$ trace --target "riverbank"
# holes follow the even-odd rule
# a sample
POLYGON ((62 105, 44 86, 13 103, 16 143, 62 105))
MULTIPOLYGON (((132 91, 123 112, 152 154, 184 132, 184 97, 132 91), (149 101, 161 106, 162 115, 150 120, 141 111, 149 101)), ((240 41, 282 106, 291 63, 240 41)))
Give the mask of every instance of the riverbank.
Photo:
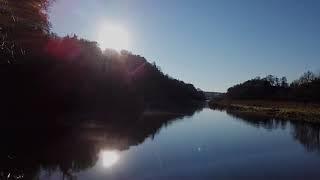
POLYGON ((282 119, 291 120, 295 120, 320 123, 320 104, 306 103, 295 102, 277 101, 253 100, 222 100, 218 101, 209 101, 209 107, 213 109, 221 109, 219 110, 225 109, 233 111, 239 111, 245 113, 249 113, 263 115, 275 118, 282 119))

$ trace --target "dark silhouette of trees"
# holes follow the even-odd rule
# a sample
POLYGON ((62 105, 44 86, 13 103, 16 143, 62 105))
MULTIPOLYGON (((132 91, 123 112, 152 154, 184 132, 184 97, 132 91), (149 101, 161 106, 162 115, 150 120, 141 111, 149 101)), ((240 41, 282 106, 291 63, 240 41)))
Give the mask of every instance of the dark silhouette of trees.
MULTIPOLYGON (((50 32, 50 24, 48 20, 47 11, 52 0, 27 0, 23 1, 13 0, 1 0, 1 13, 0 30, 1 34, 0 53, 0 80, 1 84, 0 95, 0 111, 12 118, 16 115, 21 116, 28 114, 44 115, 49 114, 57 116, 61 113, 103 111, 140 111, 144 108, 172 108, 177 109, 181 106, 191 106, 204 99, 204 93, 197 90, 194 86, 172 78, 162 72, 160 68, 154 63, 150 63, 143 57, 136 55, 124 50, 119 53, 114 50, 106 50, 102 52, 97 43, 73 36, 60 37, 50 32)), ((48 124, 44 120, 38 123, 48 124)), ((14 124, 18 124, 13 121, 7 121, 14 124)), ((25 121, 26 125, 30 123, 25 121)))
POLYGON ((316 80, 316 79, 320 77, 316 77, 316 76, 313 72, 309 71, 305 72, 299 79, 293 81, 291 85, 295 87, 302 86, 309 84, 316 80))
POLYGON ((49 6, 54 0, 26 0, 22 1, 18 0, 1 0, 0 3, 0 42, 1 64, 6 63, 13 63, 27 53, 31 53, 34 48, 41 48, 45 40, 44 36, 48 35, 50 31, 50 24, 48 20, 47 10, 49 6))
MULTIPOLYGON (((50 4, 53 0, 27 0, 23 1, 15 0, 2 0, 3 19, 2 24, 5 27, 11 28, 12 32, 9 32, 16 37, 20 33, 29 33, 29 35, 35 33, 42 33, 46 34, 49 33, 50 27, 50 23, 48 22, 48 18, 47 11, 50 4)), ((19 38, 14 38, 17 39, 19 38)))
POLYGON ((101 111, 105 110, 116 111, 137 111, 146 107, 151 108, 173 108, 177 109, 181 106, 191 106, 205 99, 204 95, 193 86, 165 75, 155 64, 150 63, 143 57, 126 52, 119 53, 112 50, 108 50, 102 53, 95 42, 78 39, 75 37, 55 38, 51 38, 48 42, 44 52, 37 57, 25 55, 26 59, 18 64, 8 64, 1 67, 1 79, 4 87, 0 91, 2 110, 8 113, 17 111, 18 110, 26 113, 35 112, 49 113, 87 111, 101 111))
POLYGON ((286 77, 282 77, 281 80, 281 87, 286 88, 288 87, 287 78, 286 77))
POLYGON ((263 99, 284 100, 288 100, 310 102, 320 102, 320 94, 319 96, 320 88, 320 77, 309 71, 302 75, 299 79, 295 80, 289 85, 288 85, 286 77, 279 78, 273 75, 269 75, 264 78, 257 78, 246 81, 243 83, 234 86, 228 89, 227 94, 226 92, 226 97, 233 99, 263 99))
POLYGON ((277 89, 281 88, 280 85, 278 78, 271 75, 269 75, 264 78, 258 78, 252 79, 240 84, 234 86, 228 89, 227 96, 231 98, 238 99, 260 99, 269 98, 275 95, 277 89))
POLYGON ((307 71, 309 72, 304 73, 300 78, 294 81, 290 84, 291 92, 290 96, 295 99, 303 101, 315 101, 319 102, 320 100, 320 76, 315 75, 313 72, 307 71))

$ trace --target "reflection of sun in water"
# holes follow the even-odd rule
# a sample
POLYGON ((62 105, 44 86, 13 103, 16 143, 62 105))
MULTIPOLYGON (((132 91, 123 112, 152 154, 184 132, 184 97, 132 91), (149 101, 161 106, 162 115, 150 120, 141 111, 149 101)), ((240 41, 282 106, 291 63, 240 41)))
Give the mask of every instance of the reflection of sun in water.
POLYGON ((116 151, 115 151, 106 150, 101 152, 102 163, 103 167, 108 168, 114 165, 119 159, 119 153, 116 151))
POLYGON ((123 50, 123 49, 128 50, 129 46, 129 34, 126 29, 120 26, 112 24, 102 24, 98 29, 97 37, 97 41, 101 49, 104 50, 104 49, 109 48, 114 49, 118 51, 123 50))

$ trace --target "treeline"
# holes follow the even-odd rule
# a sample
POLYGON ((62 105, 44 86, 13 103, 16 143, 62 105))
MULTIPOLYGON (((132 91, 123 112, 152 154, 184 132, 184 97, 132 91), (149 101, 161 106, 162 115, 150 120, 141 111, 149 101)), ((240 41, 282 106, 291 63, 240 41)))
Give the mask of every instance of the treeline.
POLYGON ((52 2, 47 0, 26 0, 22 1, 14 0, 2 0, 1 4, 0 39, 0 79, 1 83, 0 96, 1 100, 0 105, 1 111, 11 115, 17 112, 45 114, 49 113, 87 111, 136 111, 146 107, 175 107, 193 105, 193 103, 204 99, 203 92, 197 90, 194 86, 175 79, 163 73, 155 63, 148 62, 145 58, 126 51, 119 52, 112 50, 101 51, 97 43, 73 36, 60 37, 50 32, 50 25, 47 14, 47 9, 52 2))
POLYGON ((282 100, 300 101, 307 102, 320 102, 320 74, 318 75, 310 71, 306 72, 298 79, 289 84, 286 77, 279 78, 275 76, 269 75, 263 78, 257 77, 253 79, 243 82, 245 83, 238 84, 228 89, 226 94, 226 98, 237 99, 248 99, 252 100, 257 99, 282 100))

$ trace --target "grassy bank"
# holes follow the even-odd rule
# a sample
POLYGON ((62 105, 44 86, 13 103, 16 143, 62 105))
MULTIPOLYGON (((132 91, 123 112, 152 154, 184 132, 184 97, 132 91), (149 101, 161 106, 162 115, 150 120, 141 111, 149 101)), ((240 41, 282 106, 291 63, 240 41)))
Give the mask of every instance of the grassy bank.
POLYGON ((290 120, 296 120, 312 122, 320 122, 320 104, 304 103, 294 102, 278 101, 256 100, 222 100, 218 101, 210 101, 209 106, 213 109, 226 109, 234 111, 240 111, 246 113, 258 114, 268 116, 275 118, 290 120))

